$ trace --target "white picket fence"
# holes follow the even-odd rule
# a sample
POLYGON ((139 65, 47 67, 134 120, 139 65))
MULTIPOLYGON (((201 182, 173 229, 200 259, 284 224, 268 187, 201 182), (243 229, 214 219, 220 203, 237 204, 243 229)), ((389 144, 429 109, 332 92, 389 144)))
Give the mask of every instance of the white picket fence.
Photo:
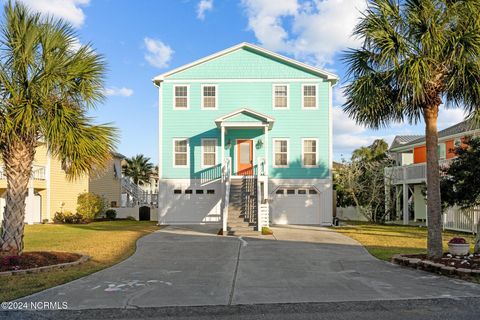
POLYGON ((443 228, 449 230, 467 232, 476 233, 477 229, 477 224, 479 220, 480 216, 480 207, 476 207, 469 209, 461 209, 457 207, 449 207, 444 214, 443 228))

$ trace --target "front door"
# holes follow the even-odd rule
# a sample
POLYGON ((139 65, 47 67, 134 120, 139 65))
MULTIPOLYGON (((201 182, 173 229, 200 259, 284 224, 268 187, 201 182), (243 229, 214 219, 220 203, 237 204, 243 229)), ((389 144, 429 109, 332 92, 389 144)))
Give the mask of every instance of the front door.
POLYGON ((253 175, 253 140, 237 140, 237 175, 253 175))

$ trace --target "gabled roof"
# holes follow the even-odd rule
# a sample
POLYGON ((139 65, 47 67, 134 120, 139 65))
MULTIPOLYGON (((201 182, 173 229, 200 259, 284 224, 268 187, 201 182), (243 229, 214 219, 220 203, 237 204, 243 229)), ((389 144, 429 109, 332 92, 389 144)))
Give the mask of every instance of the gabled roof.
POLYGON ((419 139, 423 137, 422 135, 399 135, 395 137, 390 147, 390 149, 392 149, 409 144, 411 142, 419 139))
POLYGON ((332 82, 335 83, 339 80, 338 76, 332 73, 309 65, 290 58, 284 56, 263 48, 246 42, 241 43, 236 45, 208 56, 200 59, 167 72, 157 76, 151 80, 156 84, 162 82, 165 78, 174 74, 195 66, 203 63, 217 58, 223 56, 232 52, 240 49, 247 48, 253 51, 259 52, 269 56, 288 63, 309 71, 319 76, 323 77, 332 82))
POLYGON ((259 112, 246 108, 242 108, 215 119, 215 123, 219 126, 224 122, 236 116, 241 114, 245 114, 257 119, 262 122, 268 124, 270 128, 273 124, 275 120, 274 118, 259 112))
MULTIPOLYGON (((464 121, 444 129, 438 132, 438 138, 440 139, 461 134, 466 133, 480 129, 480 125, 476 125, 472 124, 469 120, 464 120, 464 121)), ((390 150, 412 146, 419 145, 425 143, 425 138, 422 134, 415 139, 404 138, 407 137, 414 137, 416 136, 397 136, 392 143, 390 150), (403 137, 403 140, 409 140, 401 144, 395 144, 398 137, 403 137)))

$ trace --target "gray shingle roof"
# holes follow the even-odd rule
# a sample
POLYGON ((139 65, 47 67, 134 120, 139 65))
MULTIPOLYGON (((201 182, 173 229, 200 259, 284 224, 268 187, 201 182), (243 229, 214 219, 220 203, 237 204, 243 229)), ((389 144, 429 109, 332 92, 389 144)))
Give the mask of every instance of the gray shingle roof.
MULTIPOLYGON (((463 133, 477 129, 480 129, 480 125, 473 125, 467 120, 466 120, 459 123, 442 130, 438 132, 438 137, 441 138, 463 133)), ((424 142, 425 142, 425 136, 421 135, 416 136, 412 135, 410 136, 396 136, 390 148, 390 150, 401 147, 418 144, 424 142)))

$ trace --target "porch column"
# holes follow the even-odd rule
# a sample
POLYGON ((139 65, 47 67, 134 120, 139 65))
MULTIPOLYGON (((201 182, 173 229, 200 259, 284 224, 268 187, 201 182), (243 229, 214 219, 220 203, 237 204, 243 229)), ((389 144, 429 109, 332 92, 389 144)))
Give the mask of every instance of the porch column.
POLYGON ((409 214, 408 199, 408 195, 409 191, 408 184, 404 183, 403 186, 403 209, 403 223, 404 225, 408 225, 409 221, 409 214))
POLYGON ((268 124, 264 126, 264 130, 265 148, 265 163, 264 172, 267 177, 268 175, 268 171, 269 163, 268 158, 269 160, 269 145, 268 128, 268 124))
POLYGON ((34 199, 35 201, 34 194, 33 181, 31 181, 29 186, 28 189, 28 194, 26 200, 25 212, 27 225, 28 224, 33 224, 34 222, 34 216, 35 210, 34 199))
POLYGON ((225 128, 222 122, 221 129, 221 167, 223 167, 225 155, 225 128))

